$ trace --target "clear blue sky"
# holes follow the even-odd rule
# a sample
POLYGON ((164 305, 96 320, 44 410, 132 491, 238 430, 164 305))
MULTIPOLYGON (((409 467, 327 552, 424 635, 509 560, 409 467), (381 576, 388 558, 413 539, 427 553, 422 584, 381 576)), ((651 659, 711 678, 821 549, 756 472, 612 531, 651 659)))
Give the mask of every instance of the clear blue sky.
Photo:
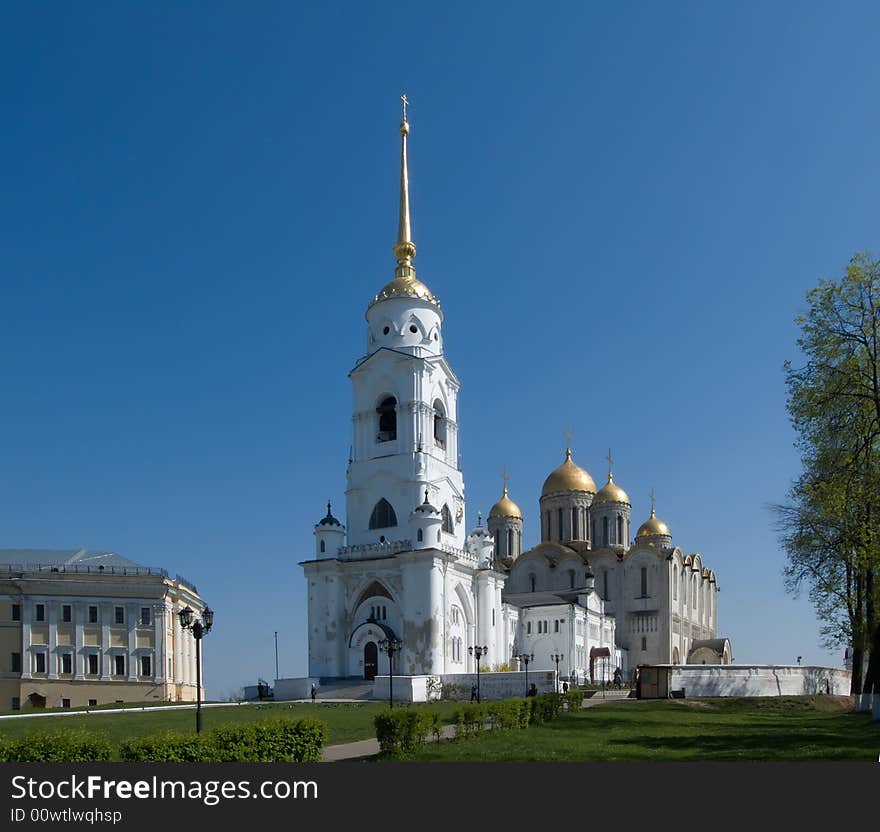
POLYGON ((305 583, 298 562, 313 555, 312 529, 329 497, 342 512, 351 423, 350 369, 365 348, 365 305, 392 274, 397 195, 399 93, 410 95, 413 226, 419 274, 444 304, 447 355, 461 380, 460 433, 470 526, 498 498, 505 463, 512 496, 524 510, 527 545, 538 540, 537 501, 544 478, 563 459, 565 427, 571 425, 575 458, 602 484, 608 446, 641 523, 654 487, 658 511, 685 552, 699 551, 720 579, 719 622, 739 661, 840 663, 841 654, 822 651, 810 604, 785 595, 770 503, 782 500, 800 467, 785 409, 783 360, 796 357, 794 317, 819 277, 837 277, 856 249, 878 249, 879 15, 877 4, 570 3, 314 4, 261 3, 31 4, 6 7, 0 28, 0 370, 0 547, 101 547, 191 577, 216 611, 215 630, 205 642, 206 681, 214 698, 274 673, 274 632, 278 630, 281 675, 306 674, 305 583))

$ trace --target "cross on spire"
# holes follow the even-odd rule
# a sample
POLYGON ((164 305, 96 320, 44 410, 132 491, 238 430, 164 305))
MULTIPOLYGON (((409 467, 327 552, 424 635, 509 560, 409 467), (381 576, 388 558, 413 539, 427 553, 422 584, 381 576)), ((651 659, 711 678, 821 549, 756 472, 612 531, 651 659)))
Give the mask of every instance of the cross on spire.
POLYGON ((572 438, 572 434, 569 426, 566 430, 565 435, 567 445, 570 449, 572 438))
POLYGON ((606 458, 608 462, 609 468, 609 482, 613 477, 613 458, 612 453, 610 447, 606 458))
POLYGON ((410 103, 405 93, 400 96, 402 103, 402 121, 406 123, 406 109, 408 104, 410 103))
POLYGON ((653 487, 650 493, 651 507, 651 512, 652 516, 654 515, 655 511, 655 493, 653 487))
POLYGON ((506 471, 506 464, 503 468, 501 475, 504 483, 503 488, 505 494, 507 494, 507 483, 509 479, 509 476, 506 471))

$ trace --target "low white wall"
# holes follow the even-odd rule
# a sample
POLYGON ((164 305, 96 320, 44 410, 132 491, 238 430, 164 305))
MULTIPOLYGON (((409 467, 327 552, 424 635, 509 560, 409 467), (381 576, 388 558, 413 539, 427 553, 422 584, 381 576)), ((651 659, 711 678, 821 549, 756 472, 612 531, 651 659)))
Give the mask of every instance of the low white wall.
MULTIPOLYGON (((405 702, 422 702, 440 697, 437 685, 455 685, 460 687, 453 698, 464 700, 470 699, 472 685, 476 684, 477 678, 475 674, 448 674, 436 676, 393 676, 393 700, 405 702)), ((480 695, 482 701, 524 696, 526 692, 526 672, 485 672, 480 674, 480 695)), ((535 684, 539 693, 551 692, 555 690, 555 671, 536 671, 528 673, 528 686, 535 684)), ((389 676, 377 676, 374 681, 373 698, 387 701, 389 697, 389 676)))
POLYGON ((669 691, 685 690, 686 697, 800 695, 826 693, 837 695, 849 695, 852 674, 848 671, 836 668, 803 666, 741 665, 670 665, 669 691))
POLYGON ((276 679, 274 683, 274 699, 277 701, 283 701, 299 699, 309 699, 311 695, 311 687, 313 683, 319 686, 319 679, 316 677, 301 677, 297 678, 276 679))

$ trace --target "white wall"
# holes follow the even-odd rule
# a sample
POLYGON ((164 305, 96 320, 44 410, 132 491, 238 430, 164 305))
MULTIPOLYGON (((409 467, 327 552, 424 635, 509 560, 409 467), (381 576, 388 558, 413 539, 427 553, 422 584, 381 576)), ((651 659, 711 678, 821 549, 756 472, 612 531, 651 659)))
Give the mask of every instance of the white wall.
POLYGON ((669 691, 684 689, 686 697, 800 695, 829 692, 835 695, 848 695, 850 690, 851 674, 844 669, 803 666, 741 665, 679 665, 670 667, 669 691))
MULTIPOLYGON (((471 686, 476 683, 476 673, 446 674, 438 676, 393 676, 393 701, 416 702, 428 701, 428 679, 439 679, 441 684, 454 684, 463 686, 462 698, 469 701, 471 686)), ((524 696, 526 692, 526 676, 524 672, 480 673, 480 693, 482 701, 524 696)), ((528 676, 528 685, 535 684, 539 693, 553 692, 555 688, 555 671, 529 671, 528 676)), ((389 676, 377 676, 374 681, 373 698, 379 700, 389 700, 389 676)))

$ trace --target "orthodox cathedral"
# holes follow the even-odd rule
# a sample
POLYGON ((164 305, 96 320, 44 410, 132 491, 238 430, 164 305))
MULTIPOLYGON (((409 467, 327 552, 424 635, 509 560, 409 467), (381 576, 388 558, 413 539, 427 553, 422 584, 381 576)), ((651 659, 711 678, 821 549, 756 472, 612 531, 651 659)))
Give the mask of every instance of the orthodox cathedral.
POLYGON ((405 96, 401 135, 400 205, 394 276, 367 305, 366 352, 349 373, 353 388, 353 447, 347 471, 345 525, 333 516, 331 504, 315 528, 315 557, 301 563, 308 585, 309 675, 320 679, 388 675, 388 644, 392 645, 394 675, 450 675, 473 672, 481 659, 483 668, 518 668, 526 656, 533 670, 557 669, 562 677, 593 681, 644 663, 730 663, 730 642, 717 638, 717 587, 715 573, 704 565, 700 554, 684 555, 654 510, 632 537, 630 497, 614 480, 610 452, 608 482, 599 490, 587 471, 575 463, 571 448, 545 481, 540 499, 541 544, 522 552, 523 513, 505 490, 489 512, 487 521, 466 534, 464 482, 458 450, 458 379, 444 356, 441 303, 416 276, 410 220, 407 147, 409 131, 405 96))

